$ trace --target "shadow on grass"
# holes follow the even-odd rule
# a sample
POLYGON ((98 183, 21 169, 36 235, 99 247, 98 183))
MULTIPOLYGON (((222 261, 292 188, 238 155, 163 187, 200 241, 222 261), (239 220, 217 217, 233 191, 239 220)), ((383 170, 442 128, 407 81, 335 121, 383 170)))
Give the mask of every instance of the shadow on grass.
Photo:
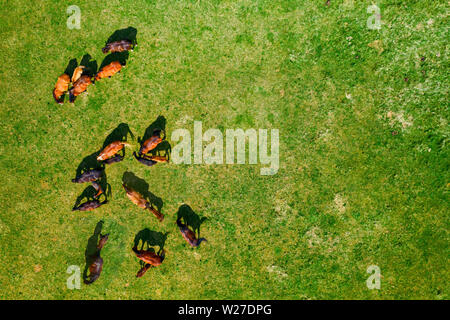
POLYGON ((105 58, 102 62, 99 70, 100 70, 105 66, 109 64, 114 61, 118 61, 123 66, 125 66, 127 61, 129 57, 129 53, 128 51, 125 51, 121 52, 116 52, 112 53, 105 57, 105 58))
MULTIPOLYGON (((167 231, 164 235, 162 232, 153 231, 147 228, 145 228, 137 233, 134 240, 133 247, 135 247, 139 250, 144 250, 153 252, 159 255, 163 253, 164 246, 167 239, 168 233, 167 231), (158 251, 155 250, 155 247, 158 247, 158 251)), ((141 267, 145 265, 144 261, 139 260, 141 267)))
POLYGON ((78 176, 86 172, 94 169, 105 168, 104 164, 97 161, 97 158, 101 151, 102 150, 99 150, 87 156, 81 161, 76 170, 76 176, 78 176))
POLYGON ((75 70, 78 66, 84 66, 83 74, 89 75, 92 76, 97 72, 97 66, 98 68, 97 61, 93 60, 92 56, 89 54, 85 54, 82 58, 79 65, 78 64, 77 59, 71 59, 65 69, 64 73, 68 75, 71 79, 75 70))
POLYGON ((165 132, 166 126, 166 122, 167 122, 164 116, 158 116, 158 118, 147 127, 145 132, 142 138, 138 136, 138 143, 142 143, 148 139, 153 136, 154 130, 159 129, 165 132))
POLYGON ((128 40, 132 42, 133 44, 137 43, 137 29, 133 27, 129 26, 131 27, 116 30, 108 39, 105 45, 112 42, 123 40, 128 40))
POLYGON ((179 207, 177 214, 177 219, 183 220, 186 225, 191 228, 197 236, 197 238, 200 238, 200 227, 203 222, 207 220, 207 218, 205 217, 200 218, 200 216, 194 212, 190 206, 186 204, 184 204, 179 207))
POLYGON ((71 78, 72 78, 73 73, 75 69, 78 65, 77 58, 76 60, 75 58, 70 60, 64 72, 66 74, 71 78))
POLYGON ((111 143, 115 141, 127 141, 128 137, 129 134, 132 140, 133 138, 134 140, 134 136, 127 123, 121 123, 108 135, 103 144, 103 148, 104 148, 111 143))
POLYGON ((134 247, 138 248, 138 250, 144 250, 153 247, 157 246, 159 250, 155 253, 160 253, 163 249, 169 233, 167 232, 163 234, 162 232, 153 231, 147 228, 145 228, 137 233, 134 240, 134 247), (139 244, 141 245, 139 249, 139 244))
POLYGON ((98 65, 96 60, 93 60, 91 55, 87 54, 85 54, 82 58, 81 63, 80 61, 80 66, 85 66, 85 68, 82 73, 90 76, 94 76, 97 73, 98 65))
POLYGON ((88 280, 88 276, 87 274, 89 267, 94 261, 97 257, 98 253, 97 247, 104 221, 100 220, 95 227, 93 235, 88 239, 88 241, 85 252, 85 260, 86 264, 83 273, 83 280, 86 281, 88 280))

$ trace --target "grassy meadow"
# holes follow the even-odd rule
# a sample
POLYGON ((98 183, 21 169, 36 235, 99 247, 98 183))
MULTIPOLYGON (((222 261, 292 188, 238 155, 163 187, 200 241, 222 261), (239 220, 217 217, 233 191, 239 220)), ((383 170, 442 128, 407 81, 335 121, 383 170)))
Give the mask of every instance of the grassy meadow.
POLYGON ((0 299, 449 299, 449 118, 448 1, 422 0, 378 0, 382 23, 379 31, 367 28, 369 1, 345 0, 166 1, 146 0, 120 1, 49 1, 0 0, 0 177, 0 299), (182 127, 193 133, 194 121, 202 121, 203 129, 280 129, 280 169, 273 177, 260 175, 261 164, 160 164, 148 168, 131 157, 149 126, 163 123, 172 149, 171 132, 182 127), (129 55, 122 73, 100 81, 72 104, 57 105, 51 96, 54 85, 73 59, 100 67, 105 56, 100 49, 116 30, 135 29, 138 46, 129 55), (71 212, 73 205, 90 185, 71 183, 84 160, 102 148, 109 135, 126 126, 133 134, 124 161, 106 167, 110 203, 90 212, 71 212), (95 243, 101 226, 101 234, 109 233, 109 241, 101 252, 104 262, 102 274, 95 283, 71 290, 67 287, 67 268, 72 265, 85 269, 87 254, 95 243), (163 264, 136 279, 140 265, 130 248, 141 236, 157 248, 163 245, 166 255, 163 264), (127 199, 121 183, 129 178, 138 184, 156 201, 166 219, 161 223, 127 199), (184 241, 175 223, 179 213, 187 212, 207 241, 193 249, 184 241), (66 8, 73 3, 81 9, 81 29, 68 29, 66 8), (377 265, 381 271, 381 289, 369 290, 366 284, 368 266, 377 265))

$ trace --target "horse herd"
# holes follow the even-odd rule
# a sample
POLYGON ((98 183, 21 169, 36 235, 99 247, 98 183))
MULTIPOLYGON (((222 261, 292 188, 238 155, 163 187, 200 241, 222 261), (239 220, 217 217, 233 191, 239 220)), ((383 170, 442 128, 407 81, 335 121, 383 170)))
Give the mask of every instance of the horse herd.
MULTIPOLYGON (((91 70, 82 65, 78 66, 74 71, 71 78, 66 72, 59 76, 55 85, 53 92, 53 97, 57 104, 64 104, 64 97, 67 92, 69 93, 69 102, 74 103, 76 97, 85 92, 87 93, 87 89, 91 84, 94 85, 96 80, 98 81, 104 78, 111 78, 114 74, 119 73, 124 66, 120 61, 113 61, 103 67, 94 75, 91 70), (72 87, 68 90, 71 83, 72 87)), ((108 44, 101 50, 105 54, 109 52, 114 53, 118 53, 126 51, 132 51, 136 44, 129 40, 120 40, 108 44)))
MULTIPOLYGON (((125 156, 125 147, 132 147, 129 143, 123 140, 110 141, 98 154, 96 158, 96 167, 82 172, 73 179, 73 183, 91 183, 96 192, 92 199, 74 207, 72 211, 90 211, 100 207, 108 202, 105 191, 99 182, 105 174, 105 166, 122 161, 125 156), (100 201, 102 194, 106 199, 100 201)), ((104 78, 109 77, 119 72, 123 66, 120 61, 113 61, 100 69, 94 76, 85 66, 78 66, 73 72, 71 77, 66 73, 59 76, 53 91, 53 97, 58 104, 63 104, 65 94, 69 92, 69 101, 73 103, 76 97, 87 90, 88 86, 104 78), (68 88, 72 82, 72 88, 68 88)), ((133 156, 141 163, 147 166, 152 166, 158 163, 165 163, 169 161, 167 157, 153 154, 152 152, 159 144, 165 140, 165 133, 163 129, 155 128, 150 137, 142 142, 138 152, 133 152, 133 156)), ((151 248, 138 250, 136 242, 132 250, 137 258, 143 262, 143 266, 138 272, 136 276, 141 278, 149 268, 161 265, 165 256, 164 249, 157 253, 151 248)), ((100 253, 108 239, 109 234, 101 235, 88 268, 89 273, 84 282, 89 285, 99 278, 103 267, 103 260, 100 253)), ((152 213, 161 223, 165 216, 148 200, 139 192, 124 182, 123 187, 128 198, 139 207, 152 213)), ((183 238, 193 247, 198 247, 201 242, 207 240, 198 237, 194 231, 178 217, 176 222, 183 238)), ((108 43, 102 50, 103 53, 114 52, 132 51, 136 45, 132 40, 124 39, 108 43)))

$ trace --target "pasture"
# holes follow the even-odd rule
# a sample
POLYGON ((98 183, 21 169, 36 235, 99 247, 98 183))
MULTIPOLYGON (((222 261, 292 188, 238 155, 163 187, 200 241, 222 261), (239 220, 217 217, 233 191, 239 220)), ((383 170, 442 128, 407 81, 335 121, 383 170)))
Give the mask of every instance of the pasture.
POLYGON ((449 299, 449 209, 448 1, 383 0, 375 3, 380 7, 381 29, 367 27, 369 1, 344 0, 170 1, 141 0, 125 1, 49 1, 0 0, 0 176, 0 299, 449 299), (225 135, 226 129, 279 129, 279 169, 275 175, 260 175, 264 164, 159 163, 151 168, 138 163, 132 155, 150 129, 163 126, 167 134, 166 144, 174 149, 178 142, 171 140, 173 131, 186 128, 194 139, 194 121, 201 121, 204 131, 214 127, 225 135), (134 33, 138 46, 126 56, 126 68, 109 79, 100 80, 73 103, 56 104, 51 94, 58 76, 77 63, 98 69, 106 58, 101 49, 116 30, 121 35, 134 33), (107 166, 108 204, 89 212, 70 211, 89 185, 71 183, 80 167, 114 135, 125 133, 130 144, 124 161, 107 166), (110 236, 101 254, 105 263, 99 280, 72 290, 67 287, 68 266, 86 267, 86 255, 95 245, 100 231, 110 236), (136 240, 144 240, 157 249, 163 246, 167 256, 161 266, 149 270, 141 279, 135 276, 141 265, 131 249, 136 240), (122 187, 124 181, 132 181, 156 204, 165 216, 163 223, 129 201, 122 187), (188 218, 208 241, 192 249, 182 237, 175 223, 179 215, 188 218), (370 290, 366 284, 371 264, 381 268, 381 288, 370 290), (67 28, 69 3, 81 9, 80 29, 67 28))

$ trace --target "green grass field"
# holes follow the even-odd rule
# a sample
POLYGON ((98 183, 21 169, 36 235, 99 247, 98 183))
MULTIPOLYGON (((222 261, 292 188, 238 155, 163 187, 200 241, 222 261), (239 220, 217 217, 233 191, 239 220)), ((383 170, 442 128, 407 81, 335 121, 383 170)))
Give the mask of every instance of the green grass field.
POLYGON ((367 26, 369 1, 344 0, 318 1, 269 0, 253 1, 163 1, 147 0, 119 1, 48 1, 0 0, 0 139, 0 299, 449 299, 449 117, 448 2, 431 0, 380 0, 375 3, 381 8, 381 30, 370 30, 367 26), (139 164, 131 155, 146 130, 159 116, 165 119, 169 144, 172 131, 183 127, 193 132, 193 121, 202 121, 204 129, 264 128, 280 130, 280 169, 275 176, 260 176, 261 165, 159 164, 150 168, 139 164), (115 30, 135 27, 138 46, 129 55, 126 67, 119 75, 100 81, 72 104, 57 105, 52 98, 53 86, 72 58, 80 62, 87 53, 100 66, 105 56, 100 50, 115 30), (110 133, 122 123, 127 124, 135 137, 124 161, 106 168, 111 191, 108 204, 90 212, 71 212, 77 198, 88 186, 70 182, 84 158, 99 150, 110 133), (103 273, 94 284, 69 291, 67 267, 75 265, 85 269, 85 250, 95 241, 94 230, 102 220, 102 232, 111 234, 102 254, 104 260, 103 273), (164 263, 141 278, 135 276, 141 265, 131 250, 135 237, 146 228, 154 235, 166 234, 164 263), (152 215, 129 202, 121 185, 124 175, 148 182, 149 190, 161 203, 165 220, 160 224, 152 215), (201 235, 209 240, 193 250, 183 239, 175 224, 178 210, 185 203, 202 222, 201 235), (75 4, 81 8, 81 29, 67 29, 67 5, 75 4), (369 265, 381 267, 381 290, 369 290, 366 285, 369 265))

